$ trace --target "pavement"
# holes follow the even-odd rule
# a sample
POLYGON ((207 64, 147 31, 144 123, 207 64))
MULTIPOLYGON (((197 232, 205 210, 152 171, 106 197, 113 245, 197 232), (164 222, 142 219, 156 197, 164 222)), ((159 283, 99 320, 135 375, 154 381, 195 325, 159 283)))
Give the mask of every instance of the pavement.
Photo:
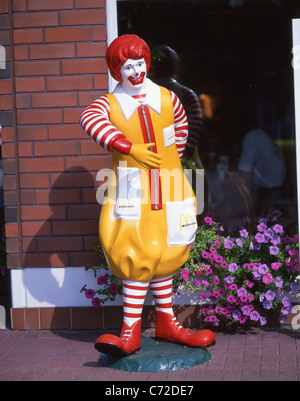
MULTIPOLYGON (((147 386, 153 391, 153 384, 164 386, 173 383, 177 386, 186 385, 190 382, 197 387, 197 382, 212 381, 300 381, 300 330, 295 331, 291 326, 271 327, 232 331, 216 331, 216 345, 208 350, 212 356, 211 360, 203 364, 186 369, 164 372, 128 372, 100 366, 98 361, 100 354, 92 347, 95 341, 102 332, 97 330, 89 331, 42 330, 38 331, 14 331, 7 328, 0 330, 0 381, 96 381, 103 382, 98 391, 116 390, 116 383, 120 386, 133 382, 135 386, 147 386)), ((143 336, 154 336, 153 329, 144 329, 143 336)))

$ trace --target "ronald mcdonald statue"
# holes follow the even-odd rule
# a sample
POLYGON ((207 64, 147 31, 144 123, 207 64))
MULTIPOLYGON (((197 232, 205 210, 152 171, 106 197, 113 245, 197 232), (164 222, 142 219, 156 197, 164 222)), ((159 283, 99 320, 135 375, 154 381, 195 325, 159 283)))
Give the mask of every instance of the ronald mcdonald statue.
POLYGON ((111 272, 123 282, 123 324, 120 337, 110 334, 104 334, 97 339, 95 348, 100 352, 117 356, 128 356, 141 348, 141 317, 145 297, 149 287, 155 302, 156 322, 156 339, 194 347, 207 348, 215 343, 215 334, 205 329, 196 332, 182 327, 174 316, 172 306, 172 276, 188 259, 191 245, 195 237, 197 227, 196 216, 196 199, 181 166, 181 159, 188 136, 188 128, 186 114, 180 101, 174 93, 153 83, 147 76, 151 62, 151 53, 145 41, 135 35, 124 35, 115 39, 108 48, 106 56, 108 67, 112 76, 118 83, 113 93, 102 96, 85 109, 81 116, 80 122, 85 131, 101 146, 112 153, 112 173, 106 197, 102 207, 99 223, 99 237, 111 272))

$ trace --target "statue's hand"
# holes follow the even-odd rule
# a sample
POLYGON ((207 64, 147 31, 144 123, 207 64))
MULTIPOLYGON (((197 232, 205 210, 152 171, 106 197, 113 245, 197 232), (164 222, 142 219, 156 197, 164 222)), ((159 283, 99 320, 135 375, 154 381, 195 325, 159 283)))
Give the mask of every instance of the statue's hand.
POLYGON ((147 144, 132 144, 130 151, 130 156, 136 161, 144 167, 148 169, 157 168, 161 164, 161 160, 162 158, 160 154, 154 153, 147 149, 156 144, 154 143, 149 143, 147 144))

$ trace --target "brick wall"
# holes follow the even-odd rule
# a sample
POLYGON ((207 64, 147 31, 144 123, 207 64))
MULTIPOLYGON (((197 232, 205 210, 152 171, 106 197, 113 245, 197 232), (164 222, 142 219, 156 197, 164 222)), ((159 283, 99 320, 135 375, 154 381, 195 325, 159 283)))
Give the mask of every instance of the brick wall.
POLYGON ((11 67, 7 72, 8 76, 0 80, 1 101, 2 145, 4 179, 6 228, 8 261, 9 268, 33 267, 83 266, 95 259, 90 247, 97 239, 97 226, 100 206, 96 201, 96 171, 110 166, 110 156, 87 136, 79 125, 81 111, 96 98, 107 91, 107 73, 105 59, 106 43, 105 0, 1 0, 1 44, 6 45, 11 67))

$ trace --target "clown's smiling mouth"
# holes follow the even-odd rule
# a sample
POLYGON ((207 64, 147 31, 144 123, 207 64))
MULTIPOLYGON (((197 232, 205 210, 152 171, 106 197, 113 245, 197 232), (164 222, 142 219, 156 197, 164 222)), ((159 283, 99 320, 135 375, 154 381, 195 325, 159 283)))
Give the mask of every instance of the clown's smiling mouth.
POLYGON ((140 76, 137 78, 136 78, 132 76, 128 78, 129 82, 133 85, 135 86, 143 83, 145 75, 145 72, 142 72, 140 76))

